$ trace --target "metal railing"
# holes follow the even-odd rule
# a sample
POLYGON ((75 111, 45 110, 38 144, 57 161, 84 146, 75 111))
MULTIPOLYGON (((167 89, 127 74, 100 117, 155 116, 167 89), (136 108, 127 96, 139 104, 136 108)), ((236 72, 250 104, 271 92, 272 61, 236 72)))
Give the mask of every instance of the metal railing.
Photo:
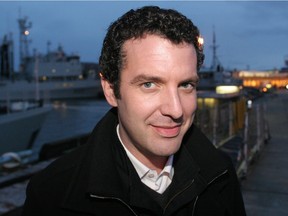
POLYGON ((252 161, 256 159, 262 149, 264 144, 270 139, 269 126, 265 116, 266 106, 264 102, 255 103, 252 107, 246 107, 246 99, 236 101, 230 100, 210 106, 206 106, 203 103, 198 109, 195 118, 195 123, 204 133, 216 147, 222 150, 230 155, 237 171, 239 177, 245 177, 252 161))

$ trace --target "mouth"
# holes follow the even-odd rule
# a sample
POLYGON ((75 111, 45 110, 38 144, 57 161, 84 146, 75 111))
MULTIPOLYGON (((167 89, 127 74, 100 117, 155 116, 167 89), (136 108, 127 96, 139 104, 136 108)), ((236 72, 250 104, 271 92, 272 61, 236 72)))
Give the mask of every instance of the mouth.
POLYGON ((163 137, 170 138, 172 138, 178 136, 180 132, 181 126, 182 125, 170 126, 157 126, 153 125, 153 127, 158 134, 163 137))

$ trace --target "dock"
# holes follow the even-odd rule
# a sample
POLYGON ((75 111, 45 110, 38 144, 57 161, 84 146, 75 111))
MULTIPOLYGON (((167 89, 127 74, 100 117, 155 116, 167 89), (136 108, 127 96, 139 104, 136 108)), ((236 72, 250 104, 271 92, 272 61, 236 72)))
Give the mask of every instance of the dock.
POLYGON ((288 216, 288 159, 288 90, 283 91, 274 95, 270 95, 266 98, 267 108, 266 118, 269 124, 271 138, 267 144, 263 148, 254 162, 250 165, 248 173, 245 180, 241 181, 244 201, 247 213, 248 216, 288 216))

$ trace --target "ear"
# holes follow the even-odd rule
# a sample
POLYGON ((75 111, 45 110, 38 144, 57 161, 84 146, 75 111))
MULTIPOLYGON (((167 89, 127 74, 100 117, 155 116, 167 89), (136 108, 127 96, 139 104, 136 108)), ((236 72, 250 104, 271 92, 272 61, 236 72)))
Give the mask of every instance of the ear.
POLYGON ((106 79, 101 76, 101 83, 104 94, 107 101, 111 106, 116 107, 117 107, 117 100, 114 93, 113 89, 113 85, 106 80, 106 79))

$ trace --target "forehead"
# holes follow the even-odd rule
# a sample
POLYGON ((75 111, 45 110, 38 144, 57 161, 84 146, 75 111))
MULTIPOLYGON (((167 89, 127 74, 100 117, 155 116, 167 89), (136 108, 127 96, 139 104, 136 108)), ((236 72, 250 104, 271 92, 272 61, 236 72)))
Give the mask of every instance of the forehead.
POLYGON ((135 46, 133 47, 144 45, 146 46, 151 44, 151 45, 159 43, 164 43, 179 47, 190 46, 194 48, 195 49, 193 44, 188 43, 183 41, 178 43, 174 42, 163 35, 159 34, 147 34, 149 33, 142 35, 141 37, 133 38, 127 40, 123 43, 122 50, 125 52, 131 47, 135 46))
POLYGON ((123 52, 122 54, 124 62, 123 66, 127 69, 127 67, 142 65, 142 67, 155 66, 160 65, 165 66, 169 67, 177 64, 178 67, 196 67, 197 59, 196 51, 193 45, 184 42, 179 44, 174 44, 169 40, 160 36, 156 35, 146 35, 145 37, 134 39, 127 40, 123 45, 123 52))

